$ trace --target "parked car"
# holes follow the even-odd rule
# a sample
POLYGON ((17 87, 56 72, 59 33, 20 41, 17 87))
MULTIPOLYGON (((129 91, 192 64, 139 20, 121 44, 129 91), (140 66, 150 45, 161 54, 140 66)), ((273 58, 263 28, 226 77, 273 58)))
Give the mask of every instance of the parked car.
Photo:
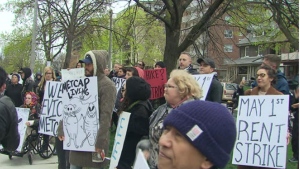
POLYGON ((221 83, 223 87, 223 93, 222 100, 225 101, 231 101, 232 99, 232 97, 234 93, 237 89, 238 88, 238 84, 234 83, 225 82, 221 82, 221 83))

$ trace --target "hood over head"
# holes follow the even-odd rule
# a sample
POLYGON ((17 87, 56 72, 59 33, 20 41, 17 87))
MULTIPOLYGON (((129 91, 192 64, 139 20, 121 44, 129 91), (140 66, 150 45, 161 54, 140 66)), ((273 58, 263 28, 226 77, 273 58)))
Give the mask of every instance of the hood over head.
POLYGON ((93 65, 94 69, 94 73, 93 76, 97 76, 104 75, 104 70, 106 67, 108 55, 108 52, 105 50, 90 50, 92 51, 88 51, 85 55, 85 59, 82 60, 83 64, 86 58, 91 58, 93 65))
POLYGON ((31 69, 29 68, 20 68, 22 69, 18 72, 24 72, 25 75, 23 80, 25 80, 30 77, 31 77, 32 73, 31 69))

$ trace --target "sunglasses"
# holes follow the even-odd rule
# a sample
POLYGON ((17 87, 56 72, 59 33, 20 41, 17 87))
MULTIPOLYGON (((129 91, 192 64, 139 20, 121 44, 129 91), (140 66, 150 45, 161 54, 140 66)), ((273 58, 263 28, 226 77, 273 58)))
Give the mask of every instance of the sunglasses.
POLYGON ((266 76, 266 74, 264 73, 260 73, 262 74, 258 74, 256 75, 257 79, 258 77, 262 77, 262 78, 266 76))

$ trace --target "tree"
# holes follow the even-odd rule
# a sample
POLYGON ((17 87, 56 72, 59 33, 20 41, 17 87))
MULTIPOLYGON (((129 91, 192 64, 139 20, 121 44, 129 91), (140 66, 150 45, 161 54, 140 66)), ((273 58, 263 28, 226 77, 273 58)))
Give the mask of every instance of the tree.
POLYGON ((168 73, 175 68, 180 53, 187 49, 200 35, 206 31, 207 27, 213 23, 218 17, 223 15, 227 8, 230 1, 220 0, 209 1, 203 0, 193 1, 197 3, 197 10, 204 12, 198 17, 202 18, 194 24, 190 29, 189 33, 180 41, 182 19, 187 8, 191 4, 192 0, 186 0, 184 1, 180 0, 166 1, 168 0, 157 1, 156 4, 161 4, 159 5, 164 7, 156 11, 153 11, 145 6, 140 0, 134 0, 138 6, 144 9, 144 11, 163 22, 165 26, 166 39, 166 43, 164 53, 164 61, 166 65, 168 73))

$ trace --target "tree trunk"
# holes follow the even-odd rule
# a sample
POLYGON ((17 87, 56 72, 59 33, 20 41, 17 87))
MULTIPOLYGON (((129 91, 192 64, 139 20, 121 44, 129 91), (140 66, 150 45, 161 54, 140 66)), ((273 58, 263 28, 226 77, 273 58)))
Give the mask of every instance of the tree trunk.
POLYGON ((164 52, 164 62, 166 66, 167 72, 168 77, 170 73, 173 69, 177 69, 176 65, 181 52, 178 47, 180 35, 180 31, 178 30, 170 30, 166 25, 166 44, 164 52))
POLYGON ((72 35, 68 35, 67 40, 66 52, 66 56, 64 64, 63 69, 66 69, 70 67, 69 63, 70 63, 72 55, 72 51, 73 37, 72 35))

